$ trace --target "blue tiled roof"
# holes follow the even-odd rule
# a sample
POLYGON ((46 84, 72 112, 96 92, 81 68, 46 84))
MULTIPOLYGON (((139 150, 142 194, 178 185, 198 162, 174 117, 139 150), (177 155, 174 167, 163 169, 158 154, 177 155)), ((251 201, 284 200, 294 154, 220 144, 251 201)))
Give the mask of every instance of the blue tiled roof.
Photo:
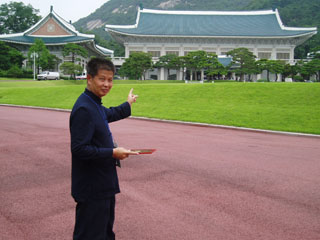
POLYGON ((227 66, 232 62, 232 58, 230 57, 218 57, 218 61, 224 66, 226 67, 227 66))
POLYGON ((288 30, 287 28, 281 28, 280 24, 275 13, 267 14, 251 14, 247 15, 243 14, 228 14, 227 12, 223 14, 198 14, 183 14, 183 12, 178 14, 158 13, 141 11, 139 21, 136 28, 124 28, 110 25, 105 27, 113 31, 126 34, 156 36, 156 35, 169 36, 226 36, 230 37, 233 36, 266 37, 271 37, 294 36, 314 32, 314 29, 302 29, 296 28, 288 30))
POLYGON ((0 39, 2 41, 13 42, 23 44, 33 44, 35 40, 40 38, 41 39, 43 40, 44 44, 48 45, 53 44, 57 44, 74 43, 93 40, 91 38, 80 36, 76 36, 56 37, 39 37, 23 36, 25 35, 19 36, 10 36, 6 37, 5 35, 2 35, 0 39))

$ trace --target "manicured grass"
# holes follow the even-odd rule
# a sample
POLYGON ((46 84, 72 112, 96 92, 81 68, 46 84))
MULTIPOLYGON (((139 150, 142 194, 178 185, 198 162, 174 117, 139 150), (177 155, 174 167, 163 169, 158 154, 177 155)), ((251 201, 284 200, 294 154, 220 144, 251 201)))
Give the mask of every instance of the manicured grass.
MULTIPOLYGON (((126 100, 129 90, 134 87, 134 93, 139 95, 138 102, 134 104, 132 115, 137 116, 218 124, 275 130, 320 134, 320 109, 319 105, 320 93, 320 83, 314 83, 229 83, 185 84, 160 81, 134 81, 116 80, 111 92, 103 100, 105 106, 115 106, 126 100)), ((85 81, 36 81, 34 82, 0 82, 0 103, 49 107, 70 109, 85 87, 85 81)))

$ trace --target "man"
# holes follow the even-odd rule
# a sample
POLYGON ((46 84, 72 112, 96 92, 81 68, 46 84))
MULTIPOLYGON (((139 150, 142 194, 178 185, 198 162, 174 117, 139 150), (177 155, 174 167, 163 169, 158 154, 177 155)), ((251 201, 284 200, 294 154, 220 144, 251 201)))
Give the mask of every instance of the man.
POLYGON ((113 138, 108 123, 126 118, 131 115, 131 105, 135 102, 138 96, 133 94, 133 89, 131 89, 126 102, 117 107, 111 108, 105 108, 102 104, 101 100, 112 88, 115 69, 111 61, 104 59, 94 58, 87 63, 87 87, 84 92, 80 95, 73 107, 70 117, 71 150, 72 156, 72 195, 76 202, 76 217, 73 240, 103 240, 116 239, 113 230, 115 203, 115 194, 120 192, 116 167, 117 161, 125 159, 130 155, 138 154, 124 148, 114 146, 113 138))

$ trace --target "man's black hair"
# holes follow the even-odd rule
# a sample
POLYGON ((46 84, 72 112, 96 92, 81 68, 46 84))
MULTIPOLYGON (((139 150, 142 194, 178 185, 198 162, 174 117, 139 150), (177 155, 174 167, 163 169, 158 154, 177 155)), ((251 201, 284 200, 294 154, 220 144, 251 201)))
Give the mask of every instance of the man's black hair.
POLYGON ((91 76, 93 78, 98 74, 98 70, 103 69, 108 71, 112 71, 114 75, 115 73, 115 67, 111 60, 100 58, 92 58, 88 63, 86 68, 87 70, 87 74, 91 76))

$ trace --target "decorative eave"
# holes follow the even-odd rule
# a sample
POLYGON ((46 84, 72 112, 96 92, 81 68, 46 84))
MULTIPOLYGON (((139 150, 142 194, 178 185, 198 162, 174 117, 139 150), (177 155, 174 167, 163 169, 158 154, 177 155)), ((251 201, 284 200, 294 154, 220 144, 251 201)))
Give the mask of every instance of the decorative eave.
POLYGON ((17 35, 13 36, 10 34, 6 35, 0 35, 0 41, 2 41, 16 44, 27 45, 32 45, 35 41, 37 39, 42 39, 47 46, 53 46, 64 45, 68 43, 77 43, 94 42, 94 39, 90 39, 79 36, 60 37, 58 42, 54 42, 53 40, 55 40, 54 38, 45 36, 46 37, 34 36, 27 36, 15 34, 17 35))
POLYGON ((295 31, 315 31, 314 35, 315 34, 317 34, 317 27, 311 27, 307 28, 299 27, 288 27, 284 26, 280 17, 278 9, 275 9, 275 13, 279 24, 282 30, 295 31))
POLYGON ((108 32, 116 34, 125 36, 142 37, 164 38, 195 38, 193 37, 202 38, 238 38, 245 38, 243 39, 251 38, 258 39, 256 38, 265 39, 275 39, 292 38, 301 37, 310 35, 310 37, 318 33, 316 32, 318 31, 313 32, 309 32, 297 35, 285 36, 227 36, 229 35, 221 36, 203 36, 177 35, 153 35, 139 34, 125 33, 112 29, 108 29, 108 32))
POLYGON ((113 57, 114 51, 103 47, 98 45, 94 44, 95 48, 99 51, 103 53, 105 55, 112 55, 113 57))

